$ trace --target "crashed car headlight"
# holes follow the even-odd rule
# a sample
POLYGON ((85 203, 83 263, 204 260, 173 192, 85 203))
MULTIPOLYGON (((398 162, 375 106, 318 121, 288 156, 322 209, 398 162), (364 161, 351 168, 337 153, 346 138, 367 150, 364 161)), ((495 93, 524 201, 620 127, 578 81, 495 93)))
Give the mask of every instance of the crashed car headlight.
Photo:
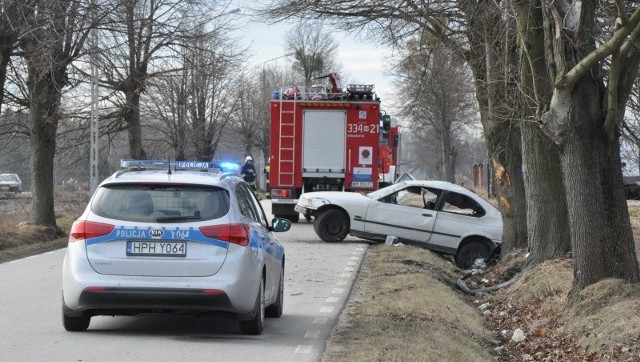
POLYGON ((307 206, 311 203, 309 199, 303 196, 302 195, 299 199, 298 204, 301 206, 307 206))

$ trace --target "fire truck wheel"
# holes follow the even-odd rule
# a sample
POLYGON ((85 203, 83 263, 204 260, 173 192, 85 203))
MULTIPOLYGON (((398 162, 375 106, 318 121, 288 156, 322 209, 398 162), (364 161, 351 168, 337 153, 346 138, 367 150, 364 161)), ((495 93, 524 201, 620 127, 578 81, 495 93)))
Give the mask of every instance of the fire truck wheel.
POLYGON ((334 209, 329 209, 317 216, 314 225, 314 229, 317 235, 325 242, 340 242, 346 237, 349 231, 349 219, 346 213, 340 210, 334 209))

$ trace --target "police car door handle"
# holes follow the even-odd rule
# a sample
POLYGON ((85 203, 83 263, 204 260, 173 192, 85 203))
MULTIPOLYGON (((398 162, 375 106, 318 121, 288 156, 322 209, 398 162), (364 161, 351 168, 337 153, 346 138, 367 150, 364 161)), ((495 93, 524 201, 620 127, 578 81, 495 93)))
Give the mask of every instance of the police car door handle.
POLYGON ((433 215, 432 214, 428 214, 424 213, 421 215, 428 217, 433 217, 433 215))

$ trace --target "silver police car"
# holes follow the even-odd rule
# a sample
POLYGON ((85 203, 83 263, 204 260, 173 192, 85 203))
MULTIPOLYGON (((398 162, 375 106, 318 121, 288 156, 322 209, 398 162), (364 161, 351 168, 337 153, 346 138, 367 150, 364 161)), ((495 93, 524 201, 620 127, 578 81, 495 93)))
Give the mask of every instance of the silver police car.
POLYGON ((216 165, 210 162, 122 160, 123 169, 102 182, 84 212, 71 228, 62 274, 62 311, 64 328, 69 331, 82 331, 88 329, 92 315, 134 315, 144 313, 228 313, 239 320, 242 332, 248 334, 262 334, 265 317, 280 317, 283 312, 285 250, 273 233, 287 231, 291 225, 289 221, 277 218, 269 222, 263 209, 249 186, 236 176, 210 172, 216 165))

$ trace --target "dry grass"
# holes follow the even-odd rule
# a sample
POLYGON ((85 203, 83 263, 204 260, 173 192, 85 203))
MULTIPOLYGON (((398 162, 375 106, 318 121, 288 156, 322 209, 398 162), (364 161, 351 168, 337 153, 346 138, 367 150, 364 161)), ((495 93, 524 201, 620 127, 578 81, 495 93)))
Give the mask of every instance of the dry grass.
MULTIPOLYGON (((567 300, 573 279, 573 266, 569 258, 548 261, 523 274, 511 286, 473 301, 455 289, 455 281, 463 275, 451 262, 428 251, 409 246, 397 247, 375 245, 370 248, 348 305, 327 347, 323 361, 567 361, 640 361, 640 286, 613 279, 600 281, 581 292, 579 301, 572 304, 567 300), (517 328, 524 330, 525 341, 515 343, 510 339, 517 328), (481 303, 489 306, 485 316, 478 307, 481 303)), ((467 280, 474 287, 494 285, 511 278, 525 260, 523 252, 507 256, 497 267, 467 280)), ((629 211, 636 240, 640 237, 640 202, 629 201, 629 211)), ((640 247, 635 252, 640 257, 640 247)))
POLYGON ((88 200, 88 192, 67 192, 57 193, 55 209, 57 226, 59 230, 49 227, 35 226, 30 224, 31 210, 31 201, 29 193, 17 194, 8 194, 4 193, 0 195, 0 205, 2 216, 0 220, 0 229, 4 231, 0 237, 0 262, 11 260, 30 255, 64 247, 67 243, 67 236, 61 236, 61 232, 67 234, 72 224, 82 212, 88 200))
POLYGON ((410 246, 389 247, 385 245, 376 245, 370 247, 347 309, 334 333, 323 357, 323 361, 439 361, 443 360, 474 361, 490 359, 487 334, 483 326, 483 318, 454 287, 457 276, 450 262, 428 251, 410 246))

